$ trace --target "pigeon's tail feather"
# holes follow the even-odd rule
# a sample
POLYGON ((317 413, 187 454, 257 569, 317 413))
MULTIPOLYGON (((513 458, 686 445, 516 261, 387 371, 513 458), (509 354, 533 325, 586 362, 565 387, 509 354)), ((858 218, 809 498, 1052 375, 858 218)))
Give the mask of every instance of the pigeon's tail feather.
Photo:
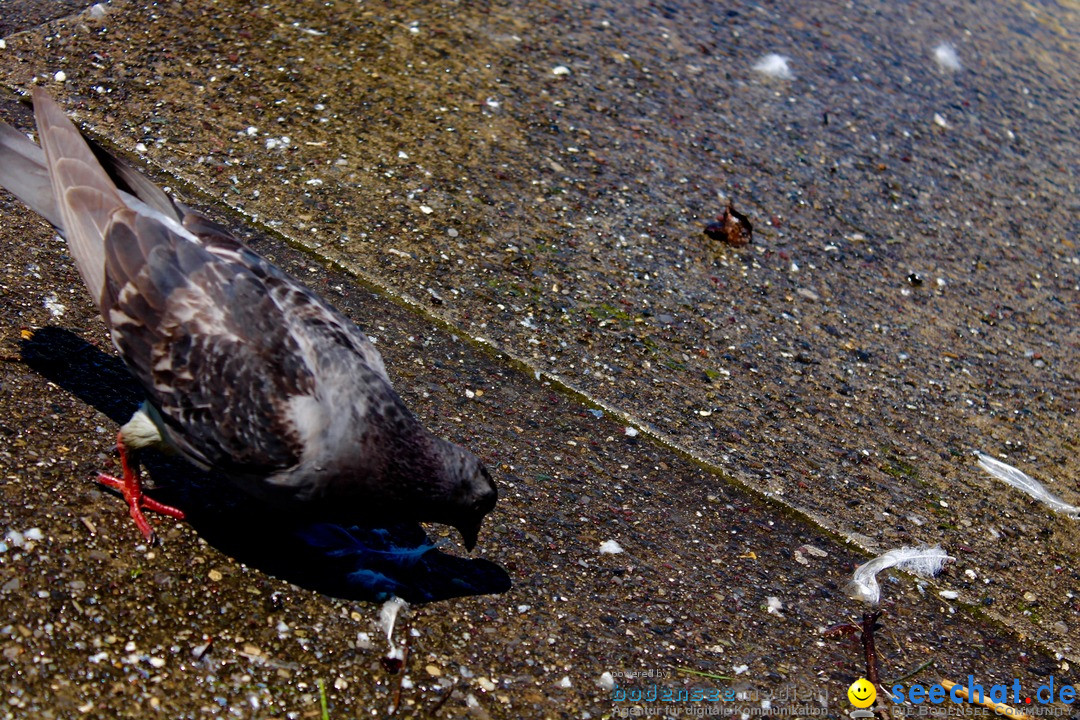
POLYGON ((105 283, 104 238, 114 213, 126 206, 116 187, 74 125, 55 102, 45 92, 38 90, 34 92, 35 116, 60 221, 58 225, 63 231, 76 264, 95 301, 100 307, 105 283))
POLYGON ((44 152, 26 136, 5 123, 0 123, 0 186, 6 189, 35 212, 47 219, 54 226, 61 228, 61 217, 54 199, 52 185, 48 175, 44 152))
MULTIPOLYGON (((55 200, 52 182, 49 175, 45 152, 25 135, 6 123, 0 122, 0 184, 63 233, 62 216, 55 200)), ((93 141, 83 138, 113 184, 121 191, 129 193, 166 216, 181 220, 184 213, 165 192, 123 159, 113 155, 93 141)))
POLYGON ((110 153, 93 140, 86 140, 96 158, 117 188, 136 197, 144 203, 169 218, 179 221, 182 214, 170 196, 125 160, 110 153))

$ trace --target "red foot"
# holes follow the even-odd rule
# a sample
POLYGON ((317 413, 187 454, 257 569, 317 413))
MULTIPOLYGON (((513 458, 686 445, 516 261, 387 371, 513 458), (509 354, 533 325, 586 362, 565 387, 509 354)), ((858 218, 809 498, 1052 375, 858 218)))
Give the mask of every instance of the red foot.
POLYGON ((147 541, 153 542, 154 538, 153 530, 143 514, 143 509, 167 515, 181 520, 185 520, 185 514, 179 509, 164 504, 143 495, 139 476, 133 470, 128 459, 128 452, 123 440, 121 432, 117 434, 117 447, 120 457, 123 473, 122 479, 101 473, 96 477, 99 483, 118 490, 122 493, 129 506, 130 514, 147 541))

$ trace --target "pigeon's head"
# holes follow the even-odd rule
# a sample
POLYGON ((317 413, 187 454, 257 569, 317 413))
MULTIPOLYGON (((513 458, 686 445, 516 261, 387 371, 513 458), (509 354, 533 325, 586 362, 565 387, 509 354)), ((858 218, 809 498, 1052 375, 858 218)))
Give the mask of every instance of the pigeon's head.
POLYGON ((459 530, 464 545, 469 551, 475 547, 483 519, 495 506, 498 495, 494 482, 486 468, 475 455, 459 446, 447 443, 449 447, 442 453, 444 460, 444 477, 448 498, 440 506, 436 520, 452 526, 459 530))

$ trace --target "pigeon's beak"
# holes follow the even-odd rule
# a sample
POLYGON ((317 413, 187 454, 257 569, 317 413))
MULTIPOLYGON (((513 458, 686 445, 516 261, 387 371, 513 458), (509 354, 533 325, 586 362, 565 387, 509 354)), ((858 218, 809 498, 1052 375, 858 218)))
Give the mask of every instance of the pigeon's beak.
POLYGON ((477 521, 475 524, 458 526, 458 529, 461 535, 463 544, 467 550, 472 551, 475 547, 477 543, 479 532, 481 528, 481 522, 477 521))

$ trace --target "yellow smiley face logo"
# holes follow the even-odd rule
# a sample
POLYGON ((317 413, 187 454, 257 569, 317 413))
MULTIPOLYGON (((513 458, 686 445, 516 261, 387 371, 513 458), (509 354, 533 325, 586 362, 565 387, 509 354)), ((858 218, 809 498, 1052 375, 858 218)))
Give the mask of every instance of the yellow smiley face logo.
POLYGON ((860 678, 848 688, 848 697, 853 706, 862 709, 867 708, 873 704, 876 698, 876 690, 873 684, 864 678, 860 678))

